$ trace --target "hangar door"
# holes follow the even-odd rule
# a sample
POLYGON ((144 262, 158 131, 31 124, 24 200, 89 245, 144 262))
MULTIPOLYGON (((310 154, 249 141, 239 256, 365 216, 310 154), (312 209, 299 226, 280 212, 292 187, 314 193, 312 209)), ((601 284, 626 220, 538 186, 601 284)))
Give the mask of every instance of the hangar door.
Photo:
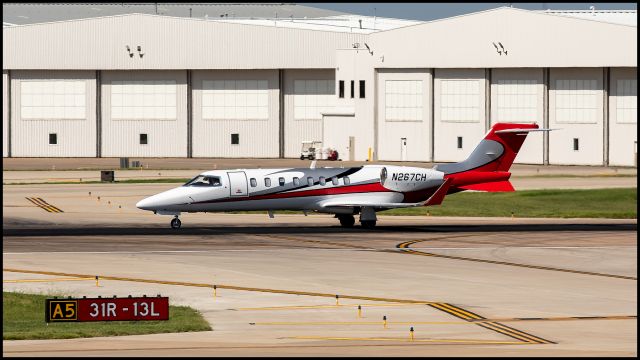
POLYGON ((426 69, 379 69, 378 74, 377 115, 378 127, 378 159, 390 161, 429 161, 431 144, 430 125, 431 76, 426 69))
MULTIPOLYGON (((536 123, 543 128, 543 100, 544 90, 542 69, 492 69, 491 78, 491 125, 498 122, 517 123, 536 123)), ((543 132, 530 132, 515 160, 515 163, 538 164, 543 164, 543 132)))
POLYGON ((549 128, 563 129, 549 133, 549 163, 564 165, 603 165, 603 147, 603 68, 550 68, 549 113, 549 128))
POLYGON ((610 71, 609 126, 609 164, 619 166, 637 166, 637 68, 612 68, 610 71))
MULTIPOLYGON (((284 157, 289 158, 300 158, 302 141, 322 141, 322 113, 329 113, 336 109, 337 97, 335 93, 335 70, 313 69, 315 70, 284 70, 284 122, 284 157)), ((323 144, 324 148, 328 144, 323 144)))

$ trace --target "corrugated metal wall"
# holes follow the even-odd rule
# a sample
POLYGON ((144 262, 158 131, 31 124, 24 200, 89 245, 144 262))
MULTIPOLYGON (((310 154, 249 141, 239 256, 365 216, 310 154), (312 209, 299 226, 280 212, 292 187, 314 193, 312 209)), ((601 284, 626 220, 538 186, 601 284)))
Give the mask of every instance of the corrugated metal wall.
MULTIPOLYGON (((491 123, 503 122, 528 123, 534 122, 543 128, 544 96, 544 88, 543 71, 540 67, 536 69, 530 68, 528 69, 492 69, 491 76, 491 123)), ((516 163, 543 164, 543 132, 530 132, 516 158, 516 163)))
POLYGON ((193 98, 193 157, 244 157, 277 158, 279 154, 279 81, 278 70, 250 70, 224 71, 213 70, 209 71, 193 71, 192 76, 193 98), (261 120, 225 119, 203 119, 203 82, 212 80, 266 80, 268 85, 268 119, 261 120), (239 144, 231 144, 231 134, 239 134, 239 144))
MULTIPOLYGON (((284 111, 285 119, 284 134, 285 157, 290 158, 296 158, 300 156, 302 141, 322 141, 322 119, 296 119, 295 108, 295 94, 296 96, 295 83, 296 80, 334 80, 335 76, 335 69, 329 69, 327 70, 285 70, 284 93, 284 111)), ((335 91, 332 91, 336 97, 335 91)))
POLYGON ((187 157, 187 109, 186 100, 187 94, 186 71, 103 71, 101 76, 102 86, 101 92, 102 112, 102 157, 109 157, 134 156, 141 157, 187 157), (176 120, 112 119, 112 86, 114 81, 153 81, 175 81, 176 85, 176 120), (140 144, 140 137, 142 133, 148 136, 148 144, 140 144))
POLYGON ((137 14, 3 28, 3 68, 10 69, 100 69, 106 70, 127 69, 265 69, 300 68, 335 68, 335 49, 340 48, 350 48, 354 42, 363 43, 368 37, 363 34, 309 30, 214 22, 201 19, 179 18, 137 14), (128 45, 133 56, 129 57, 128 45))
POLYGON ((561 165, 603 165, 603 68, 551 68, 550 72, 549 87, 549 127, 555 129, 562 129, 549 133, 549 163, 561 165), (578 139, 578 150, 574 150, 574 139, 578 139), (560 100, 563 95, 566 100, 560 100))
MULTIPOLYGON (((434 161, 460 161, 466 159, 484 136, 486 124, 485 103, 485 69, 435 69, 435 75, 434 90, 435 94, 434 101, 434 161), (442 84, 446 81, 467 81, 478 82, 478 93, 471 98, 461 99, 443 104, 442 84), (455 113, 450 120, 443 120, 443 108, 472 107, 464 101, 474 100, 473 106, 479 113, 475 116, 476 120, 456 119, 455 113), (462 147, 458 149, 458 137, 462 137, 462 147)), ((458 89, 454 87, 450 92, 453 96, 464 93, 463 89, 458 89)))
POLYGON ((37 71, 12 71, 11 88, 11 144, 13 157, 96 157, 96 142, 95 71, 37 71), (21 83, 26 80, 73 80, 85 81, 85 119, 24 119, 21 110, 21 83), (49 133, 57 133, 57 144, 49 145, 49 133))
POLYGON ((637 144, 637 68, 612 68, 610 72, 609 129, 609 164, 621 166, 634 166, 636 160, 637 144))

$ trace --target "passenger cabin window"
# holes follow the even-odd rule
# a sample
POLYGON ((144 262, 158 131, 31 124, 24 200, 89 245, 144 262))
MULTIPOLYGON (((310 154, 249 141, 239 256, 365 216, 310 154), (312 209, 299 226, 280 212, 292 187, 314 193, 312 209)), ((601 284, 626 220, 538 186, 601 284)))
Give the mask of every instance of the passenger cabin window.
POLYGON ((321 176, 320 178, 319 176, 319 184, 324 186, 326 183, 325 178, 321 176))
POLYGON ((271 179, 269 178, 265 178, 264 181, 266 187, 271 187, 271 179))
POLYGON ((360 80, 359 83, 359 98, 365 98, 365 82, 364 80, 360 80))
POLYGON ((309 177, 307 178, 308 186, 313 186, 314 184, 313 178, 311 177, 309 177))
POLYGON ((332 177, 332 184, 334 185, 338 185, 338 178, 336 177, 332 177))
POLYGON ((339 83, 339 98, 344 98, 344 80, 340 80, 339 83))
POLYGON ((250 181, 251 188, 252 187, 256 187, 257 185, 257 180, 255 178, 251 178, 250 181))
POLYGON ((279 184, 280 186, 284 186, 285 184, 285 179, 284 177, 280 177, 279 180, 279 184))
POLYGON ((298 177, 294 177, 293 180, 294 186, 298 186, 300 185, 300 181, 298 177))
POLYGON ((52 145, 56 145, 57 143, 57 133, 50 133, 49 136, 49 144, 52 145))
POLYGON ((344 177, 343 179, 344 185, 349 185, 350 183, 350 178, 348 177, 344 177))
POLYGON ((214 176, 209 176, 199 175, 185 184, 185 186, 200 186, 198 187, 207 186, 221 186, 221 184, 220 177, 214 176))

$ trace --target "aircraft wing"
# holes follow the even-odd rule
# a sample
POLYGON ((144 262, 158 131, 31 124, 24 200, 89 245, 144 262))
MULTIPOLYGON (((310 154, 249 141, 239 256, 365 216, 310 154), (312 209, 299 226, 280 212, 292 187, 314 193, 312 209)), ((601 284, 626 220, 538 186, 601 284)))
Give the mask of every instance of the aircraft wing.
POLYGON ((449 189, 453 179, 448 177, 444 182, 434 193, 430 198, 422 202, 412 203, 383 203, 372 201, 363 200, 355 201, 334 200, 330 200, 320 203, 320 206, 324 208, 329 207, 364 207, 383 208, 387 209, 394 208, 403 208, 424 206, 439 205, 441 204, 449 189))
POLYGON ((348 202, 336 200, 334 201, 326 201, 321 203, 320 206, 324 208, 331 207, 363 207, 386 208, 402 208, 423 206, 425 204, 423 202, 415 203, 386 203, 363 201, 346 201, 348 202))

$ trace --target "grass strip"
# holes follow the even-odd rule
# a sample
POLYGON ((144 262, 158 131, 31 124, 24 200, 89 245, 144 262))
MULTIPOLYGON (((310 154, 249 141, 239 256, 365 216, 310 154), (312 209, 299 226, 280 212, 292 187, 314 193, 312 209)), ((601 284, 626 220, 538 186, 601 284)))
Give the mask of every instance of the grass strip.
POLYGON ((169 306, 170 319, 166 321, 118 321, 100 322, 54 323, 46 324, 44 320, 45 299, 54 297, 49 295, 41 295, 10 292, 3 292, 3 340, 59 339, 131 335, 203 331, 210 331, 211 327, 198 311, 186 306, 169 306))
POLYGON ((609 188, 611 189, 549 190, 527 190, 512 192, 498 192, 494 193, 474 192, 466 192, 448 195, 441 206, 394 209, 380 213, 387 215, 417 215, 450 216, 508 217, 512 214, 517 217, 572 218, 614 218, 633 219, 637 218, 637 188, 609 188))

